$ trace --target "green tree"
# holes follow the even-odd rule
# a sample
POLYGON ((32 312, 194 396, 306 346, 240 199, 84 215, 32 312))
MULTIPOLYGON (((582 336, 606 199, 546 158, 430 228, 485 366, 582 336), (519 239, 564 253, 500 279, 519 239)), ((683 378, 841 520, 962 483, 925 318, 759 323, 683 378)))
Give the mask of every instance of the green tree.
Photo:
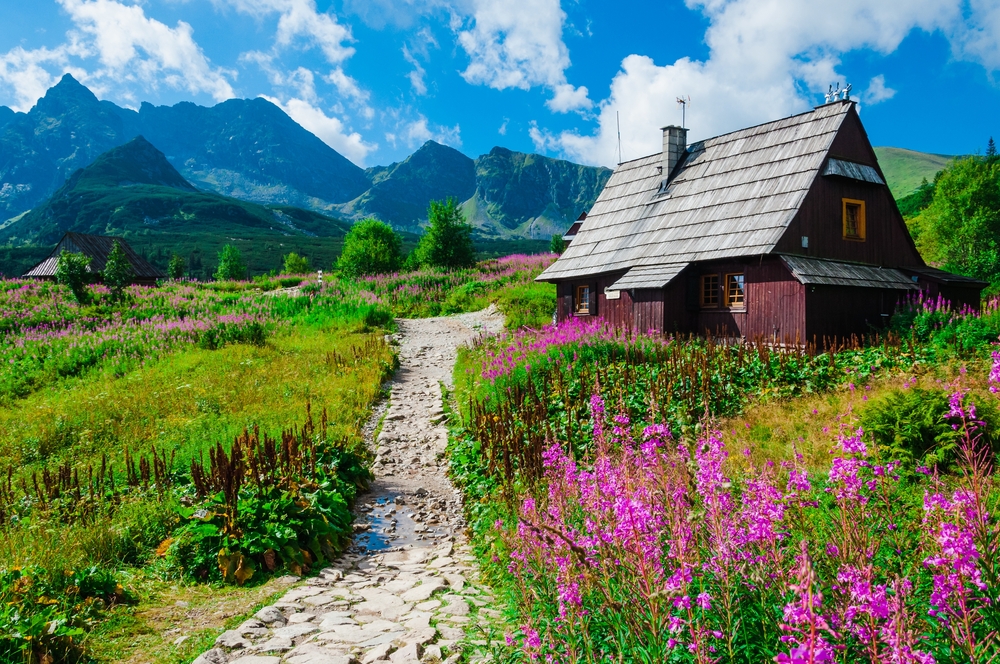
POLYGON ((81 304, 85 304, 89 298, 89 293, 86 287, 91 277, 89 270, 91 259, 83 254, 63 251, 58 258, 55 274, 57 282, 69 287, 77 301, 81 304))
POLYGON ((562 236, 557 234, 554 234, 551 239, 549 247, 550 252, 556 254, 562 254, 566 248, 566 243, 562 236))
POLYGON ((216 272, 214 276, 216 280, 242 280, 246 279, 247 267, 243 260, 240 250, 234 245, 226 244, 218 255, 219 264, 216 272))
POLYGON ((171 258, 168 264, 168 275, 170 278, 175 280, 183 278, 185 271, 185 261, 180 255, 174 254, 171 258))
POLYGON ((109 288, 113 302, 121 300, 125 287, 132 283, 135 275, 134 270, 126 254, 119 241, 115 240, 111 251, 108 256, 102 275, 104 284, 109 288))
POLYGON ((337 263, 337 268, 347 276, 354 277, 366 275, 390 273, 399 269, 401 262, 401 240, 389 225, 376 219, 370 218, 355 223, 345 238, 343 249, 337 263))
POLYGON ((312 271, 308 258, 301 256, 294 252, 291 252, 284 257, 283 272, 285 274, 293 275, 306 274, 312 271))
POLYGON ((998 155, 996 145, 992 136, 991 136, 988 141, 986 152, 987 159, 993 160, 997 159, 998 155))
POLYGON ((956 160, 936 177, 933 199, 928 207, 907 223, 925 260, 943 265, 945 269, 994 283, 1000 281, 1000 161, 982 156, 974 156, 956 160))
POLYGON ((447 269, 469 267, 475 264, 475 250, 472 238, 472 226, 468 223, 454 198, 449 198, 445 201, 431 201, 429 209, 429 226, 415 250, 415 262, 420 266, 429 266, 447 269))

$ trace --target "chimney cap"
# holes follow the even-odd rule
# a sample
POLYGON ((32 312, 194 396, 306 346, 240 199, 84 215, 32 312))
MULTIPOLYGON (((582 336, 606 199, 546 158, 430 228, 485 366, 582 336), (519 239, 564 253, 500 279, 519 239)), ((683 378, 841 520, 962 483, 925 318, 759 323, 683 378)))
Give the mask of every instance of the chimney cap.
POLYGON ((687 128, 682 127, 675 125, 666 125, 668 126, 661 127, 661 131, 665 131, 669 129, 677 129, 685 131, 687 131, 687 128))

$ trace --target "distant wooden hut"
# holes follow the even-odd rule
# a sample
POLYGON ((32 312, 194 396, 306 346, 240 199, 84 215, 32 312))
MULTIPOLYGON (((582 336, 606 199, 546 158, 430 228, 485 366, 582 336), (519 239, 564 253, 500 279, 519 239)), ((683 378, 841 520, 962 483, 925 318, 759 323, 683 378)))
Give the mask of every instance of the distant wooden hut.
POLYGON ((627 329, 703 333, 726 329, 729 334, 750 339, 803 342, 867 332, 886 323, 898 301, 921 291, 978 309, 984 283, 925 266, 888 188, 853 102, 837 100, 809 112, 687 145, 687 129, 663 127, 663 152, 619 165, 561 257, 537 278, 557 284, 558 319, 595 316, 627 329))
POLYGON ((44 280, 54 280, 58 258, 64 252, 81 253, 92 259, 88 270, 95 274, 95 281, 100 281, 100 273, 104 270, 108 257, 116 240, 120 243, 133 269, 134 275, 133 284, 154 285, 158 279, 165 279, 167 275, 136 253, 123 238, 66 232, 49 256, 23 274, 23 278, 32 278, 44 280))

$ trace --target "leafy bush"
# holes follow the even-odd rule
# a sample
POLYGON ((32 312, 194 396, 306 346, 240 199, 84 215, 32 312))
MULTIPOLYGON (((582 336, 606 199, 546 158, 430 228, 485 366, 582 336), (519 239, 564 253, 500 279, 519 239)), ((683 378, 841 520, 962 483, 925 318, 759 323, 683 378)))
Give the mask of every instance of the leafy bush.
POLYGON ((219 264, 215 275, 215 279, 220 281, 241 280, 246 278, 247 268, 243 260, 240 250, 234 245, 226 244, 218 255, 219 264))
POLYGON ((294 252, 291 252, 284 257, 283 269, 283 273, 289 275, 308 274, 311 270, 309 259, 294 252))
POLYGON ((68 286, 79 304, 85 304, 89 299, 89 293, 86 286, 91 277, 89 270, 91 259, 83 254, 63 251, 58 258, 55 274, 56 282, 68 286))
POLYGON ((78 570, 59 570, 49 571, 35 567, 0 570, 0 661, 9 662, 21 661, 33 664, 48 662, 79 662, 85 660, 82 648, 83 639, 106 607, 131 600, 112 572, 95 567, 78 570))
POLYGON ((108 256, 105 267, 102 273, 103 283, 108 287, 113 302, 121 300, 124 289, 131 284, 135 276, 133 268, 119 241, 115 240, 111 251, 108 256))
POLYGON ((561 255, 566 249, 566 243, 562 236, 558 234, 554 234, 551 239, 549 247, 549 251, 552 253, 561 255))
MULTIPOLYGON (((930 467, 939 466, 946 467, 955 460, 962 433, 955 427, 962 419, 950 416, 949 394, 943 390, 914 388, 893 390, 866 403, 860 412, 860 422, 863 429, 869 433, 889 458, 918 463, 930 467)), ((996 411, 991 405, 983 404, 977 408, 977 414, 984 422, 982 433, 991 445, 995 444, 998 419, 996 411)))
POLYGON ((179 254, 173 254, 168 264, 168 276, 172 279, 176 280, 184 277, 186 265, 185 264, 185 260, 179 254))
POLYGON ((350 535, 353 517, 349 508, 358 488, 366 486, 371 477, 358 455, 328 438, 325 411, 319 431, 314 428, 310 417, 299 431, 283 431, 280 442, 261 435, 257 429, 238 436, 228 451, 219 446, 211 452, 208 467, 192 461, 191 476, 197 495, 202 501, 198 507, 184 509, 181 515, 185 522, 159 549, 188 575, 199 580, 223 580, 243 585, 259 570, 269 572, 283 567, 297 574, 331 558, 350 535))
POLYGON ((472 227, 466 220, 455 199, 449 198, 445 201, 431 201, 429 209, 429 226, 414 252, 414 262, 421 267, 433 267, 445 269, 466 268, 475 265, 475 250, 472 238, 472 227))
POLYGON ((388 224, 372 218, 360 221, 353 225, 345 238, 343 250, 337 264, 337 269, 347 276, 352 277, 391 273, 399 269, 401 262, 401 241, 399 237, 388 224))

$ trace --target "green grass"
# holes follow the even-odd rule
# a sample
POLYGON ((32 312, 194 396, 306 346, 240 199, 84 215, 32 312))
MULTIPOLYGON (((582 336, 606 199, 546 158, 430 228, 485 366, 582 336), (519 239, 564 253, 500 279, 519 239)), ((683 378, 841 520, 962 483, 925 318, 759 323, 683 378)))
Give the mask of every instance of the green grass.
POLYGON ((929 182, 933 181, 935 175, 953 160, 953 156, 924 153, 895 147, 876 147, 874 149, 880 165, 892 193, 898 200, 914 192, 925 179, 929 182))

